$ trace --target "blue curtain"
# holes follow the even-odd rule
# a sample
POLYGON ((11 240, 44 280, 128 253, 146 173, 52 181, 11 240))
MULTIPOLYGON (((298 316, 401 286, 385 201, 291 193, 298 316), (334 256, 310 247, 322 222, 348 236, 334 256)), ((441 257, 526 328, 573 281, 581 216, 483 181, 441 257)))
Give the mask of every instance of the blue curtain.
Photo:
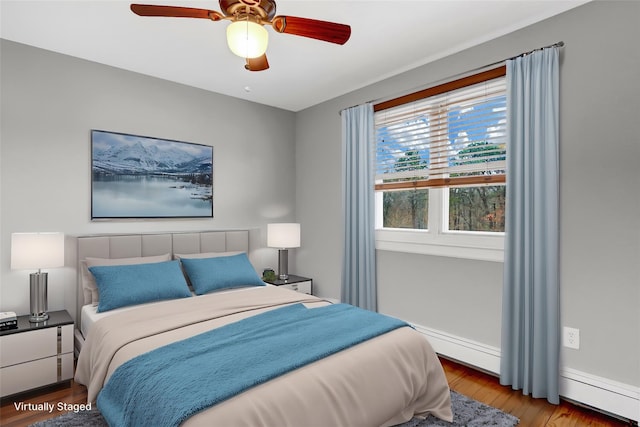
POLYGON ((374 149, 374 129, 373 108, 371 103, 343 110, 341 114, 342 126, 342 187, 344 232, 341 298, 343 302, 373 311, 377 310, 375 250, 374 187, 374 149))
POLYGON ((559 404, 559 350, 560 346, 558 249, 559 219, 559 164, 558 151, 559 129, 559 49, 553 46, 506 62, 508 124, 506 224, 500 382, 533 397, 545 398, 552 403, 559 404))

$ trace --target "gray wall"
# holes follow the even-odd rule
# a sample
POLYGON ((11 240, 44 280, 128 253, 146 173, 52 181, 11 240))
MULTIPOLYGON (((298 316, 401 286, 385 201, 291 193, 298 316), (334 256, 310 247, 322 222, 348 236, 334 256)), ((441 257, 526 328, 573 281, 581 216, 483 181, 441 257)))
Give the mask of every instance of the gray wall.
MULTIPOLYGON (((640 219, 638 116, 640 109, 639 77, 640 2, 592 2, 516 32, 361 89, 298 113, 296 123, 298 182, 296 190, 297 215, 304 231, 304 246, 297 259, 299 272, 312 276, 318 294, 329 297, 339 297, 341 244, 340 123, 338 112, 342 109, 374 99, 392 97, 518 54, 563 40, 566 44, 561 55, 561 176, 561 197, 560 264, 562 324, 581 329, 581 350, 562 349, 562 366, 636 386, 640 385, 640 219), (605 173, 605 167, 616 169, 605 173)), ((496 347, 500 346, 502 263, 497 263, 377 251, 380 310, 444 332, 496 347)))
MULTIPOLYGON (((2 208, 0 222, 0 309, 26 313, 29 309, 28 272, 10 270, 10 235, 14 232, 43 231, 61 231, 70 235, 102 233, 173 231, 242 228, 252 228, 252 247, 266 247, 266 226, 268 222, 291 221, 295 219, 295 115, 291 112, 236 99, 7 41, 1 40, 2 125, 0 136, 0 204, 2 208), (90 222, 90 132, 92 128, 206 144, 214 147, 214 219, 188 220, 90 222)), ((68 244, 67 268, 49 270, 49 308, 53 310, 67 308, 72 314, 75 310, 75 271, 72 244, 68 244)), ((277 266, 277 250, 264 248, 251 255, 257 269, 277 266)))
MULTIPOLYGON (((27 272, 10 270, 10 233, 21 231, 62 231, 70 235, 112 232, 169 231, 256 227, 257 243, 264 247, 266 222, 297 220, 302 223, 302 247, 292 252, 291 271, 312 277, 318 295, 339 298, 341 247, 340 109, 374 99, 391 97, 562 39, 566 44, 561 56, 561 289, 563 324, 581 329, 581 350, 562 350, 563 366, 636 386, 640 385, 640 230, 638 118, 640 95, 637 82, 640 66, 638 49, 640 2, 593 2, 530 27, 356 91, 295 114, 1 40, 0 219, 0 310, 28 311, 27 272), (90 157, 89 130, 94 128, 167 138, 213 145, 215 158, 215 216, 214 220, 90 222, 90 157), (616 166, 616 173, 602 173, 605 166, 616 166)), ((448 333, 493 346, 500 346, 500 311, 502 264, 497 263, 378 251, 379 300, 381 310, 448 333)), ((50 271, 50 308, 75 310, 75 271, 72 267, 50 271)), ((275 264, 277 256, 272 249, 261 249, 257 255, 258 267, 275 264)))

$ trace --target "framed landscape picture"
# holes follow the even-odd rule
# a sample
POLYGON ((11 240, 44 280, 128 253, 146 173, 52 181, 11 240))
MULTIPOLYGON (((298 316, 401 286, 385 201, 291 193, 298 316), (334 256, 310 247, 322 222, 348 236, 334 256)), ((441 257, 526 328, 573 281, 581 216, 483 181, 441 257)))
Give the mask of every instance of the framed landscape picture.
POLYGON ((92 177, 91 188, 91 216, 93 220, 137 218, 202 218, 213 217, 213 146, 98 130, 91 130, 92 177))

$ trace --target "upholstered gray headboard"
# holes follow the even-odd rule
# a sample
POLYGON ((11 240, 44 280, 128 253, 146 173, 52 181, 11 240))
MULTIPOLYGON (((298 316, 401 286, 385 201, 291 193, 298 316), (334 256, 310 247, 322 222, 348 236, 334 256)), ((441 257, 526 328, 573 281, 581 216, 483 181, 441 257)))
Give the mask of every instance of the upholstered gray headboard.
POLYGON ((83 305, 89 303, 86 298, 81 285, 81 268, 82 262, 86 257, 105 258, 124 258, 170 254, 185 254, 209 252, 249 251, 249 230, 231 230, 229 231, 215 231, 143 234, 123 234, 82 236, 77 238, 78 245, 77 250, 78 281, 77 290, 77 309, 78 317, 83 305))

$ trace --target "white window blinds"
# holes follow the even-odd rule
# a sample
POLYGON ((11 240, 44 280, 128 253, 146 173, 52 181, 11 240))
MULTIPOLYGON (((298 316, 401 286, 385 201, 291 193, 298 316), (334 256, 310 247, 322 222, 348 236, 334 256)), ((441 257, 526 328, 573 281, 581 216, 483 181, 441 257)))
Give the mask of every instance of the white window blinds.
POLYGON ((413 93, 405 103, 400 98, 389 106, 378 107, 375 116, 376 138, 376 190, 387 190, 407 188, 455 186, 505 182, 506 144, 506 90, 504 74, 493 72, 479 78, 475 75, 475 79, 467 78, 422 91, 422 96, 413 93))

